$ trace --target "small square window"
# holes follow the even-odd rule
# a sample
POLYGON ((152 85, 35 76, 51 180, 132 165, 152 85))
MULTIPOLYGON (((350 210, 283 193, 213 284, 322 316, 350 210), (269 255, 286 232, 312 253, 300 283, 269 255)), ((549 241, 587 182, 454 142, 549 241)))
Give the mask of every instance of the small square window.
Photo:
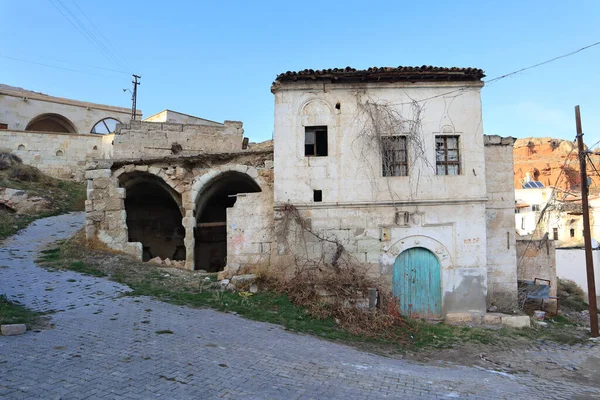
POLYGON ((322 202, 322 190, 314 190, 313 193, 313 201, 316 202, 322 202))
POLYGON ((383 176, 407 176, 408 169, 407 152, 407 138, 404 136, 389 136, 387 137, 382 137, 381 145, 382 159, 382 172, 383 176))
POLYGON ((305 127, 305 156, 328 156, 328 147, 327 126, 320 126, 318 127, 305 127))
POLYGON ((435 140, 436 150, 436 175, 460 175, 459 136, 436 136, 435 140))
POLYGON ((539 204, 536 204, 532 205, 532 211, 537 212, 541 211, 540 210, 540 206, 539 204))
POLYGON ((7 130, 8 128, 8 124, 2 123, 0 123, 0 130, 7 130))

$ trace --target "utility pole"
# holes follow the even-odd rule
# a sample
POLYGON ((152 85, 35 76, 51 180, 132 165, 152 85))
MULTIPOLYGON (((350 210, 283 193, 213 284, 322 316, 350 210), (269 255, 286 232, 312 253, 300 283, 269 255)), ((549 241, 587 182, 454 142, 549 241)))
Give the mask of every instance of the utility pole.
POLYGON ((133 85, 132 102, 132 109, 131 120, 135 120, 136 118, 136 111, 137 91, 137 86, 141 84, 141 83, 137 81, 142 77, 134 74, 133 73, 134 81, 132 81, 133 85))
POLYGON ((588 299, 590 319, 591 335, 594 338, 599 336, 597 303, 596 294, 593 259, 592 256, 590 227, 589 214, 587 176, 586 167, 586 154, 584 148, 582 127, 581 122, 579 104, 575 108, 578 149, 579 154, 582 202, 584 241, 586 261, 588 292, 588 299))

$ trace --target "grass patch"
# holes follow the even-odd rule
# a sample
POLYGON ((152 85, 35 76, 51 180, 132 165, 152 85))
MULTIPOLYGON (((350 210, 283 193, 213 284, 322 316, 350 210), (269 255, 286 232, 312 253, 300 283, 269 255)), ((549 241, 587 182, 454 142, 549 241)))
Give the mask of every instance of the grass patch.
POLYGON ((219 283, 214 281, 214 275, 210 275, 211 280, 205 280, 206 275, 190 271, 142 263, 127 256, 85 249, 83 232, 78 235, 54 248, 45 251, 40 259, 44 266, 55 269, 66 269, 99 277, 106 276, 112 280, 128 286, 133 290, 123 295, 130 296, 149 296, 173 304, 201 308, 210 308, 224 312, 234 313, 246 318, 280 325, 291 331, 310 334, 323 338, 355 345, 367 350, 385 354, 395 354, 410 350, 458 348, 465 346, 489 346, 509 348, 517 343, 545 340, 563 343, 579 342, 587 338, 585 331, 579 330, 563 316, 548 320, 548 327, 535 327, 528 329, 505 328, 492 330, 481 327, 456 326, 443 323, 434 323, 418 320, 405 319, 405 326, 391 326, 392 334, 384 336, 369 336, 346 329, 332 318, 317 318, 306 308, 298 306, 284 293, 269 291, 247 296, 237 292, 223 291, 219 283), (398 340, 394 338, 408 338, 405 340, 398 340))
MULTIPOLYGON (((20 215, 7 208, 0 208, 0 240, 10 236, 27 226, 32 222, 38 219, 73 211, 83 211, 86 194, 85 184, 80 182, 67 181, 50 177, 44 174, 34 167, 22 164, 18 159, 12 159, 11 163, 5 163, 4 168, 0 169, 0 188, 10 188, 25 191, 30 197, 37 196, 47 199, 51 207, 45 211, 30 215, 20 215)), ((0 160, 10 157, 6 152, 0 152, 0 160)))
POLYGON ((9 301, 5 295, 0 295, 0 325, 5 324, 25 324, 29 330, 38 323, 42 314, 28 309, 25 307, 14 302, 9 301))
POLYGON ((170 330, 158 330, 154 333, 159 334, 172 334, 175 333, 170 330))

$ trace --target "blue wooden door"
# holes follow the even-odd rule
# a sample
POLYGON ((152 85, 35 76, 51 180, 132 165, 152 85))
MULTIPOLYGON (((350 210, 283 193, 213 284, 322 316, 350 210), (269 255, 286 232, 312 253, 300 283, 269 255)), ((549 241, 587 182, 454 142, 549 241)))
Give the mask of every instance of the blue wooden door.
POLYGON ((393 274, 393 295, 398 298, 400 307, 402 314, 416 318, 436 318, 441 317, 441 284, 440 265, 436 256, 427 249, 419 247, 414 247, 403 252, 395 259, 393 274))

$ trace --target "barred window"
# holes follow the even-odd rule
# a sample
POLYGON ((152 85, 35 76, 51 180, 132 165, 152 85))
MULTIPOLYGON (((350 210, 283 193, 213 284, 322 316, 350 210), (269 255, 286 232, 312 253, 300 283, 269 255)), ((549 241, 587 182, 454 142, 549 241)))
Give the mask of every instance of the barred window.
POLYGON ((381 146, 382 144, 382 173, 384 177, 395 176, 407 176, 408 172, 407 151, 407 140, 405 136, 389 136, 385 137, 382 137, 381 146))
POLYGON ((436 136, 436 175, 459 175, 460 173, 459 140, 459 136, 436 136))

